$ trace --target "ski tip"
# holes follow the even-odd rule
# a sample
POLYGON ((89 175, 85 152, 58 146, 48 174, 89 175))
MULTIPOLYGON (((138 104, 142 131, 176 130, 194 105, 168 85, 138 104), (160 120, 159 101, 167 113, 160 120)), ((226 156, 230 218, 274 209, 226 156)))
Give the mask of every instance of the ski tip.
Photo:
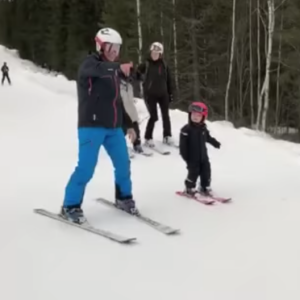
POLYGON ((34 214, 35 213, 39 213, 37 214, 42 213, 46 211, 44 209, 36 208, 37 209, 33 209, 34 214))
POLYGON ((128 245, 136 244, 137 242, 137 238, 125 238, 127 239, 122 239, 124 240, 120 241, 120 243, 128 245))
POLYGON ((181 233, 180 229, 173 229, 165 233, 168 235, 177 235, 181 234, 181 233))
POLYGON ((227 199, 223 199, 220 201, 219 202, 226 204, 227 203, 231 203, 232 202, 232 198, 225 198, 227 199))

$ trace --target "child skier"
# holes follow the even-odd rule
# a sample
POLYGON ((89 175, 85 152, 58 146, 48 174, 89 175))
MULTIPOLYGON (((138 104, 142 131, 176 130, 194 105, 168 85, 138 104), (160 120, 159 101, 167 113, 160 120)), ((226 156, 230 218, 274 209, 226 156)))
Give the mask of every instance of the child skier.
POLYGON ((203 102, 193 102, 189 107, 189 122, 181 129, 180 138, 180 154, 187 165, 188 173, 185 183, 185 190, 184 194, 191 197, 199 198, 204 195, 209 196, 211 192, 210 186, 211 178, 211 167, 206 146, 206 142, 219 149, 221 145, 216 139, 211 136, 205 123, 208 113, 208 108, 203 102), (199 190, 195 189, 198 177, 200 177, 200 183, 199 190))
MULTIPOLYGON (((140 132, 138 120, 138 114, 137 110, 135 106, 134 99, 133 87, 132 83, 133 79, 132 76, 128 77, 129 78, 122 77, 120 81, 120 90, 121 96, 125 110, 132 122, 133 129, 134 129, 136 134, 136 138, 134 142, 133 143, 133 147, 134 151, 138 153, 142 153, 143 151, 141 144, 140 132)), ((128 128, 124 128, 124 132, 126 133, 128 128)))

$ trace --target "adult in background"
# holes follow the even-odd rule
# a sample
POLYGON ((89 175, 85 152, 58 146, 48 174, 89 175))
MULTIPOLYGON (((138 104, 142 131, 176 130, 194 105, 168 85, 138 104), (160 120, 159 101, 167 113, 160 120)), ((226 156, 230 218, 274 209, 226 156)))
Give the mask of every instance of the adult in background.
POLYGON ((123 102, 124 107, 126 112, 130 118, 132 122, 132 126, 136 134, 136 139, 132 142, 134 152, 139 153, 143 153, 144 151, 141 145, 140 131, 139 124, 139 119, 138 112, 135 106, 134 97, 133 83, 134 79, 132 75, 129 75, 131 76, 121 78, 121 85, 120 89, 121 95, 123 102))
POLYGON ((173 95, 170 72, 168 67, 163 58, 164 48, 162 44, 158 42, 153 42, 150 47, 150 57, 145 62, 138 66, 137 71, 137 79, 142 80, 143 82, 143 88, 145 103, 147 107, 150 117, 147 124, 144 137, 146 146, 151 148, 155 147, 153 139, 153 133, 155 124, 158 120, 158 116, 157 105, 159 105, 162 117, 163 129, 163 143, 170 145, 174 144, 172 139, 171 124, 169 112, 169 106, 173 99, 173 95))
POLYGON ((79 67, 77 82, 78 108, 78 127, 79 149, 78 165, 70 178, 65 190, 65 195, 61 213, 62 217, 75 223, 84 223, 86 219, 81 208, 87 184, 92 179, 97 162, 100 149, 102 145, 111 159, 115 170, 115 198, 117 207, 131 214, 136 214, 137 210, 133 198, 130 165, 130 159, 128 153, 126 141, 123 131, 124 121, 126 121, 126 127, 131 138, 135 140, 135 135, 130 117, 126 114, 120 94, 120 76, 129 76, 133 63, 121 64, 117 61, 122 43, 122 39, 119 33, 113 29, 109 28, 105 28, 98 31, 95 38, 96 44, 96 53, 87 56, 79 67))
POLYGON ((10 85, 11 85, 11 81, 9 75, 9 67, 8 67, 6 62, 5 61, 2 67, 1 68, 2 76, 2 80, 1 82, 3 86, 5 79, 7 80, 10 85))

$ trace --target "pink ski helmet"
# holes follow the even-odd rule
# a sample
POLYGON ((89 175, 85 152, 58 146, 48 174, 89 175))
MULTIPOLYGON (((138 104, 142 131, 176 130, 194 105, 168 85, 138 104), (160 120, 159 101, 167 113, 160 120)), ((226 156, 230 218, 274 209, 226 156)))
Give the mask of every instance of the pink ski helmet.
POLYGON ((202 114, 205 117, 203 118, 207 118, 208 114, 208 109, 206 105, 202 102, 195 102, 191 103, 188 109, 189 113, 193 112, 197 112, 202 114))

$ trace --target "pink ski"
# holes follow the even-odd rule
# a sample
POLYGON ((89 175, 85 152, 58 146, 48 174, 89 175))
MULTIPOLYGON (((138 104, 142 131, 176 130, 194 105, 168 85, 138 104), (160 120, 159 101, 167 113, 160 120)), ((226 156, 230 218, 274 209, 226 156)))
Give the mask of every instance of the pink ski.
POLYGON ((231 201, 231 198, 230 197, 226 198, 224 197, 220 197, 216 195, 212 194, 210 194, 209 198, 210 198, 218 202, 222 203, 226 203, 231 201))
POLYGON ((198 202, 206 205, 210 205, 214 204, 216 200, 210 197, 200 195, 194 196, 189 195, 182 191, 176 191, 176 194, 180 196, 186 197, 187 198, 192 199, 198 202))

